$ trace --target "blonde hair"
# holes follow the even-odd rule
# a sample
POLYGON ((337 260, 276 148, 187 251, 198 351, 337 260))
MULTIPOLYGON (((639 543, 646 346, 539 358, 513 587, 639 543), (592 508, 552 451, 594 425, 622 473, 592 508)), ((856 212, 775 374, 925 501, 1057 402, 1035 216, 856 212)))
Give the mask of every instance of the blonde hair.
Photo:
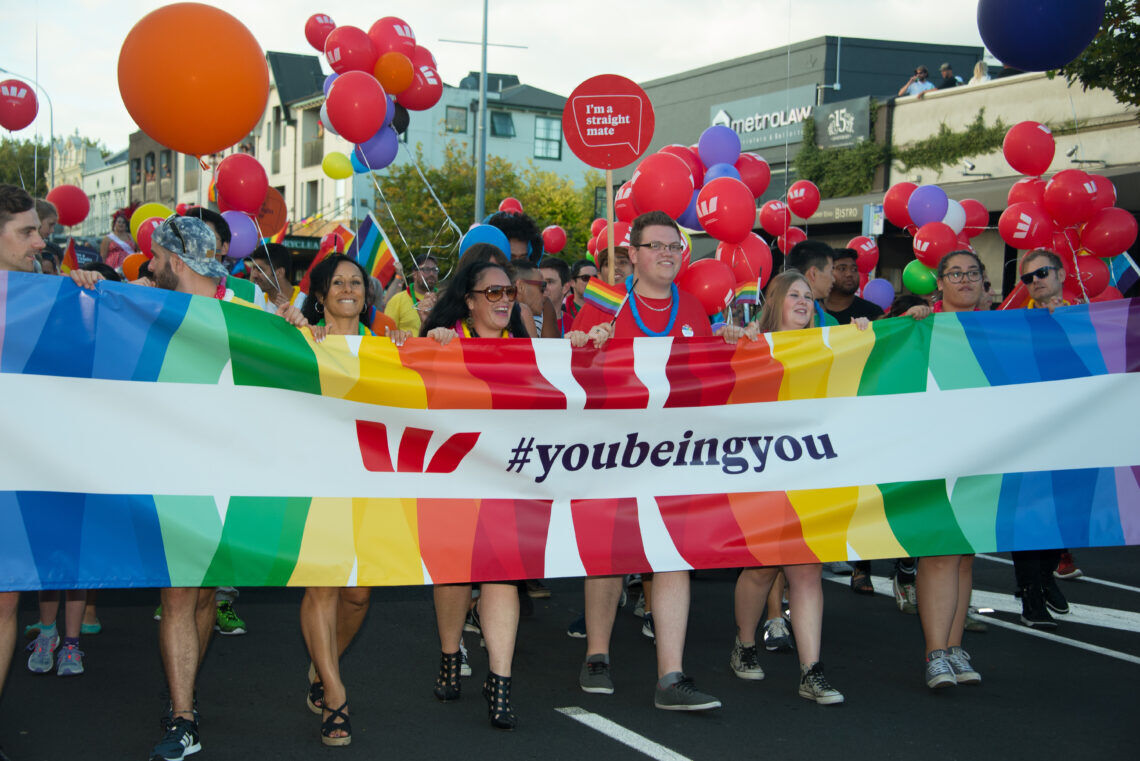
POLYGON ((986 77, 988 77, 988 67, 984 61, 985 60, 979 60, 975 65, 973 75, 975 79, 981 80, 986 77))
MULTIPOLYGON (((784 329, 780 324, 783 313, 783 305, 792 284, 796 282, 803 282, 811 292, 810 284, 802 273, 794 269, 788 269, 772 278, 766 289, 766 298, 765 307, 757 324, 760 332, 771 332, 784 329)), ((813 304, 812 315, 808 327, 815 327, 815 313, 813 304)))

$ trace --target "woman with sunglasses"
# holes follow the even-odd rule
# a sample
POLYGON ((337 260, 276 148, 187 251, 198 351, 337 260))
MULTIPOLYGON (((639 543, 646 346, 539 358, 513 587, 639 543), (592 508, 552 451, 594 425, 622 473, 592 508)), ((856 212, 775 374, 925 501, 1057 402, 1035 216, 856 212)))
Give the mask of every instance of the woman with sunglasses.
MULTIPOLYGON (((444 346, 456 338, 529 338, 518 309, 513 308, 517 292, 503 266, 495 262, 472 260, 460 268, 422 325, 420 335, 432 338, 444 346)), ((492 727, 510 730, 518 724, 510 700, 512 664, 520 610, 517 588, 514 582, 497 583, 483 582, 478 606, 480 623, 488 654, 489 673, 482 687, 487 704, 492 727)), ((434 688, 435 697, 444 702, 458 699, 461 693, 460 676, 463 663, 461 640, 471 598, 472 584, 436 584, 433 590, 441 652, 439 671, 434 688)))

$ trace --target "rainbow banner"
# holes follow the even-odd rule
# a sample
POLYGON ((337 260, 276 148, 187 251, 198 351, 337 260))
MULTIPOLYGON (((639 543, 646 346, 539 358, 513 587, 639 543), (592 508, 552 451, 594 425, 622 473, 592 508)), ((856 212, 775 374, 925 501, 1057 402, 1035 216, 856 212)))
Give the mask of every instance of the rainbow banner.
POLYGON ((627 293, 624 283, 617 285, 611 285, 596 277, 590 279, 583 294, 583 298, 585 302, 592 305, 606 313, 612 315, 617 314, 627 297, 627 293))
POLYGON ((377 278, 385 288, 389 285, 396 273, 396 262, 393 249, 385 233, 372 213, 367 213, 345 255, 356 259, 372 277, 377 278))
POLYGON ((82 292, 68 278, 0 273, 0 393, 0 423, 9 443, 0 462, 0 590, 235 585, 392 585, 571 576, 1045 548, 1140 545, 1140 430, 1119 414, 1119 399, 1140 395, 1140 301, 1116 301, 1058 309, 955 314, 877 321, 866 332, 847 326, 771 334, 732 347, 717 339, 615 339, 604 349, 573 349, 563 340, 410 340, 401 348, 384 338, 329 336, 320 345, 276 316, 236 304, 115 282, 82 292), (290 410, 290 437, 271 436, 266 410, 290 410))

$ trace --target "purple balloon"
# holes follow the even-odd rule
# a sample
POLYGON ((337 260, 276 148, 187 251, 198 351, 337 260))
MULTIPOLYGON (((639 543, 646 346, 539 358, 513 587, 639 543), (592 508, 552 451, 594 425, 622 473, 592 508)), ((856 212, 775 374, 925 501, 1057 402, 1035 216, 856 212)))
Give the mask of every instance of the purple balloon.
POLYGON ((384 120, 382 123, 381 127, 387 127, 391 125, 396 113, 396 103, 394 97, 390 95, 386 95, 388 103, 386 108, 384 120))
POLYGON ((235 259, 243 259, 249 256, 255 249, 260 238, 256 224, 249 216, 242 212, 234 210, 229 210, 221 213, 230 228, 231 238, 228 256, 235 259))
POLYGON ((387 167, 396 157, 399 145, 398 134, 390 127, 381 127, 373 137, 355 147, 354 153, 366 167, 374 171, 387 167))
POLYGON ((327 76, 324 81, 323 86, 323 92, 327 99, 327 97, 332 86, 335 81, 340 75, 334 72, 327 76))
POLYGON ((863 288, 863 298, 874 303, 885 311, 889 310, 895 296, 893 287, 888 280, 881 278, 876 278, 869 281, 863 288))
POLYGON ((712 180, 722 177, 731 177, 738 180, 741 180, 740 172, 731 164, 721 163, 710 166, 707 170, 704 176, 704 183, 706 184, 712 180))
POLYGON ((930 222, 942 221, 948 210, 948 198, 945 192, 939 187, 935 185, 922 185, 913 191, 908 202, 908 211, 912 221, 918 228, 930 222))
POLYGON ((690 203, 684 212, 678 216, 676 221, 685 228, 692 230, 703 230, 698 218, 696 210, 697 200, 700 190, 696 188, 693 192, 690 203))
POLYGON ((714 125, 706 129, 699 138, 698 147, 699 157, 707 168, 720 163, 732 165, 739 159, 741 145, 739 135, 727 126, 721 125, 714 125))

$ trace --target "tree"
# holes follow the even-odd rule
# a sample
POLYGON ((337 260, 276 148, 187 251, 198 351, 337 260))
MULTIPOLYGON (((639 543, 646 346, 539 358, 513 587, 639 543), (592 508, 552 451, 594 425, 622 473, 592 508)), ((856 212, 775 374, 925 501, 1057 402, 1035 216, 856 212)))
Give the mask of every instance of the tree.
POLYGON ((1140 57, 1140 0, 1107 0, 1104 21, 1098 34, 1081 55, 1060 70, 1070 83, 1079 80, 1084 90, 1092 87, 1105 89, 1113 93, 1120 103, 1133 106, 1140 106, 1140 68, 1136 65, 1140 57))
POLYGON ((13 139, 5 137, 0 140, 0 183, 11 184, 24 188, 35 197, 44 197, 48 191, 45 173, 49 165, 50 156, 49 145, 45 142, 35 142, 25 139, 13 139))

